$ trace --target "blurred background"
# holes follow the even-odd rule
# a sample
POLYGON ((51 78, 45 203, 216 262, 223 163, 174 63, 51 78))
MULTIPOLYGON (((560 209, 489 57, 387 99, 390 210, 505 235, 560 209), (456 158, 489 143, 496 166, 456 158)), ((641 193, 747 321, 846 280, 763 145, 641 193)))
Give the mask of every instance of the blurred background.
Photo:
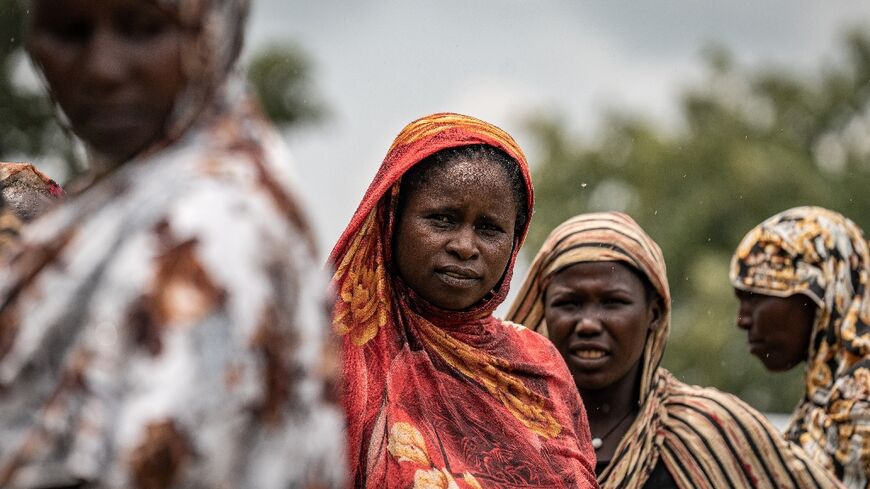
MULTIPOLYGON (((524 250, 527 263, 552 227, 576 213, 619 209, 632 215, 665 250, 675 307, 673 331, 664 364, 685 382, 720 387, 769 412, 790 412, 801 391, 802 366, 787 374, 769 375, 747 351, 745 334, 735 328, 736 303, 727 277, 730 255, 748 229, 774 213, 796 205, 819 205, 838 210, 870 231, 870 6, 867 2, 786 0, 711 2, 665 0, 589 2, 562 0, 317 1, 255 0, 244 63, 269 115, 282 127, 295 154, 298 173, 324 256, 345 226, 394 137, 408 121, 435 111, 460 111, 497 124, 515 136, 532 161, 538 200, 532 234, 524 250)), ((22 13, 17 0, 0 0, 0 151, 0 161, 30 160, 61 182, 82 171, 82 157, 53 119, 51 106, 21 48, 22 13)))

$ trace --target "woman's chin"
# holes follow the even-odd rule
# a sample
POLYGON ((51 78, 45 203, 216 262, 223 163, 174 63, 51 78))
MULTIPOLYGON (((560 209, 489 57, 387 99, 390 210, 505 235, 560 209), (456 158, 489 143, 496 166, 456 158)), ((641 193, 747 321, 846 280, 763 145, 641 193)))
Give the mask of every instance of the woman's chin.
POLYGON ((766 354, 758 355, 757 356, 764 366, 768 371, 780 373, 789 371, 798 365, 801 362, 790 362, 771 354, 767 353, 766 354))

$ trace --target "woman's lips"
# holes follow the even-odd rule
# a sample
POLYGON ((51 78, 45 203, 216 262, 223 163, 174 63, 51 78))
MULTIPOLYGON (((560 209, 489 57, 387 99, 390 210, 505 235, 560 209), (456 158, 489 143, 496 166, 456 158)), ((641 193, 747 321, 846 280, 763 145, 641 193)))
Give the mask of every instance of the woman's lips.
POLYGON ((442 282, 449 286, 456 288, 472 288, 477 286, 480 280, 479 278, 466 277, 464 276, 454 274, 450 272, 436 272, 437 275, 442 282))
POLYGON ((606 352, 599 350, 579 350, 574 353, 578 358, 583 359, 587 359, 592 360, 601 358, 606 355, 606 352))
POLYGON ((436 274, 440 280, 449 286, 457 288, 472 288, 478 286, 481 279, 480 275, 475 271, 468 268, 453 266, 447 266, 436 269, 436 274))
POLYGON ((749 347, 750 353, 758 355, 762 353, 766 350, 764 342, 755 340, 749 340, 749 347))
POLYGON ((106 110, 94 111, 79 119, 80 125, 88 130, 102 132, 120 132, 132 130, 144 125, 144 117, 139 111, 129 110, 106 110))
POLYGON ((610 354, 608 350, 600 346, 586 345, 576 346, 571 348, 571 363, 575 366, 584 369, 598 368, 608 361, 610 354))

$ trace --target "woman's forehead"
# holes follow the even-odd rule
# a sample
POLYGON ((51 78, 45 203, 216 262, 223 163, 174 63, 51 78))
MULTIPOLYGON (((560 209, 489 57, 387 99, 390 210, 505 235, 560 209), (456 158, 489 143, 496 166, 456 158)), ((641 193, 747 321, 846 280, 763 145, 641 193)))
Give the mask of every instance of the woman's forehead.
POLYGON ((418 176, 417 188, 427 182, 434 180, 458 186, 465 186, 471 184, 482 185, 503 184, 510 184, 511 176, 507 169, 500 163, 486 156, 478 156, 472 157, 460 155, 431 164, 422 170, 418 176))
POLYGON ((438 174, 458 184, 489 182, 508 182, 510 178, 506 170, 498 163, 493 160, 486 157, 475 158, 459 157, 432 166, 430 172, 433 174, 438 174))

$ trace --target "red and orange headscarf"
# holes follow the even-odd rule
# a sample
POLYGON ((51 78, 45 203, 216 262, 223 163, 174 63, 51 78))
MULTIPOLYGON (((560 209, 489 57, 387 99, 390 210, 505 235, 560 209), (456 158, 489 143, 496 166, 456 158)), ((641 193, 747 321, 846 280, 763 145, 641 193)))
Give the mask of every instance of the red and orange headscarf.
POLYGON ((528 210, 533 209, 533 193, 527 162, 514 140, 500 128, 467 116, 444 113, 423 118, 409 124, 396 139, 350 223, 330 255, 336 270, 332 283, 338 295, 333 316, 334 330, 341 336, 351 471, 355 487, 435 487, 439 488, 526 487, 594 487, 594 461, 585 414, 564 362, 548 340, 519 326, 495 319, 491 314, 506 297, 514 262, 528 230, 528 223, 516 233, 514 248, 508 267, 494 294, 466 311, 444 311, 424 301, 402 282, 392 266, 392 239, 401 178, 414 165, 443 149, 482 144, 501 149, 518 163, 525 181, 528 210))

